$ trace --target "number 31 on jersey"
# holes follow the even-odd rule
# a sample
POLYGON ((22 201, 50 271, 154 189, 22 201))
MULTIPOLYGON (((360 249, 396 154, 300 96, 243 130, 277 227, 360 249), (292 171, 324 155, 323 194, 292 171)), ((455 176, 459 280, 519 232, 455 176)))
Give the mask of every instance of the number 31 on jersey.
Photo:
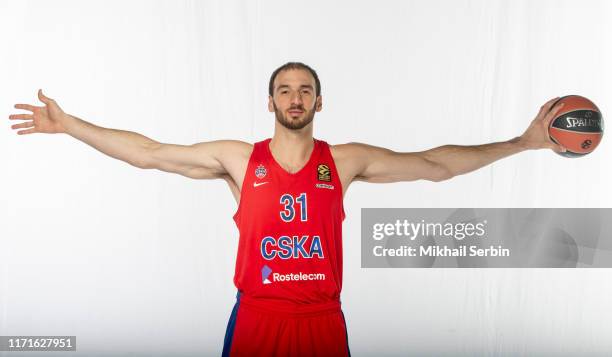
POLYGON ((300 210, 298 213, 301 221, 307 221, 307 198, 306 193, 301 193, 299 196, 295 197, 290 194, 286 193, 280 197, 280 204, 283 205, 283 209, 280 211, 280 215, 281 219, 285 222, 289 222, 293 221, 296 215, 296 210, 300 210))

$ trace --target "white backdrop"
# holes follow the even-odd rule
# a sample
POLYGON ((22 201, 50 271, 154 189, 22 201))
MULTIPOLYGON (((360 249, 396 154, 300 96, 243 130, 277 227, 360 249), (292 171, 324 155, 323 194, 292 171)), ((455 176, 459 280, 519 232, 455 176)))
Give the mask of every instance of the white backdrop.
MULTIPOLYGON (((157 171, 140 170, 105 156, 66 135, 15 135, 7 118, 16 102, 36 103, 36 90, 41 87, 66 111, 98 125, 135 131, 163 142, 187 144, 229 138, 255 142, 272 135, 274 115, 267 112, 267 83, 272 70, 290 60, 303 61, 317 70, 322 82, 324 110, 315 116, 315 136, 332 144, 358 141, 402 151, 417 151, 445 144, 476 144, 509 139, 522 133, 544 102, 555 96, 579 94, 593 99, 605 115, 612 111, 610 62, 612 58, 612 5, 605 1, 270 1, 0 1, 0 115, 7 120, 0 133, 0 335, 77 335, 79 356, 171 356, 219 355, 235 292, 232 281, 238 234, 231 217, 237 206, 223 181, 197 181, 157 171)), ((612 201, 609 139, 605 138, 595 153, 581 159, 566 159, 547 151, 522 153, 465 176, 439 183, 353 184, 346 195, 344 286, 342 298, 353 356, 438 355, 602 355, 610 353, 612 275, 609 269, 360 269, 360 207, 609 207, 612 201)))

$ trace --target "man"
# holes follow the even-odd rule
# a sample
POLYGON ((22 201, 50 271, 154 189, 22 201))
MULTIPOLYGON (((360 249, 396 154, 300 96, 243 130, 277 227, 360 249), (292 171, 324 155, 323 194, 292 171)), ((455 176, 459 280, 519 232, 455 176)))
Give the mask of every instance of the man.
POLYGON ((99 127, 64 112, 53 99, 48 98, 39 89, 38 96, 44 106, 17 104, 15 108, 28 110, 30 114, 13 114, 8 118, 26 121, 12 126, 20 135, 34 133, 66 133, 108 155, 140 168, 161 170, 180 174, 195 179, 225 179, 238 205, 234 218, 240 234, 234 282, 238 290, 236 303, 227 326, 223 356, 292 356, 296 355, 333 356, 350 356, 344 318, 339 304, 342 284, 342 221, 345 216, 342 201, 348 187, 352 181, 383 183, 418 180, 442 181, 477 169, 505 157, 525 150, 547 148, 561 152, 565 149, 550 140, 547 129, 550 122, 563 104, 554 105, 556 97, 543 105, 536 117, 522 135, 508 141, 475 146, 447 145, 421 152, 399 152, 359 143, 332 145, 313 138, 313 118, 322 108, 321 85, 316 72, 304 63, 290 62, 275 70, 270 79, 268 109, 276 115, 274 137, 252 144, 230 140, 205 142, 187 146, 161 143, 133 132, 99 127))

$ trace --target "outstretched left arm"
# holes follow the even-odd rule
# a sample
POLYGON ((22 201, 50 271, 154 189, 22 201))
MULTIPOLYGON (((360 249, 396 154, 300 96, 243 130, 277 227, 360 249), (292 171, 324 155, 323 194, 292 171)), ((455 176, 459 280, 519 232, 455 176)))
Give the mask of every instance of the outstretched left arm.
POLYGON ((341 169, 344 173, 345 182, 360 181, 382 183, 419 180, 441 181, 473 171, 503 158, 525 150, 548 148, 557 151, 564 151, 565 149, 551 141, 548 132, 548 125, 564 104, 553 105, 558 98, 554 98, 542 106, 538 114, 524 133, 520 136, 504 142, 499 142, 473 146, 446 145, 420 152, 397 152, 387 149, 359 143, 352 143, 335 146, 341 163, 341 169))

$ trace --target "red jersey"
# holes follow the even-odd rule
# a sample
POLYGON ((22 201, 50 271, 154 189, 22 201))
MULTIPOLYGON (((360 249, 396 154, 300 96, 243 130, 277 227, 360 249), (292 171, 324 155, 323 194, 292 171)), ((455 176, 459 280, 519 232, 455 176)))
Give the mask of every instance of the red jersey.
POLYGON ((346 325, 340 306, 340 295, 342 284, 342 222, 345 217, 342 200, 342 187, 327 142, 314 139, 314 148, 309 159, 303 168, 292 174, 283 169, 274 159, 269 148, 270 138, 254 144, 243 182, 239 206, 234 218, 240 234, 234 282, 238 289, 237 298, 227 326, 222 356, 235 357, 301 356, 350 357, 346 325))
POLYGON ((253 302, 276 309, 292 309, 302 307, 338 304, 342 285, 342 222, 345 216, 341 183, 328 145, 325 141, 314 139, 314 148, 305 166, 296 173, 289 173, 276 162, 269 147, 269 138, 254 144, 243 182, 239 206, 233 218, 240 233, 234 282, 244 303, 253 302))

